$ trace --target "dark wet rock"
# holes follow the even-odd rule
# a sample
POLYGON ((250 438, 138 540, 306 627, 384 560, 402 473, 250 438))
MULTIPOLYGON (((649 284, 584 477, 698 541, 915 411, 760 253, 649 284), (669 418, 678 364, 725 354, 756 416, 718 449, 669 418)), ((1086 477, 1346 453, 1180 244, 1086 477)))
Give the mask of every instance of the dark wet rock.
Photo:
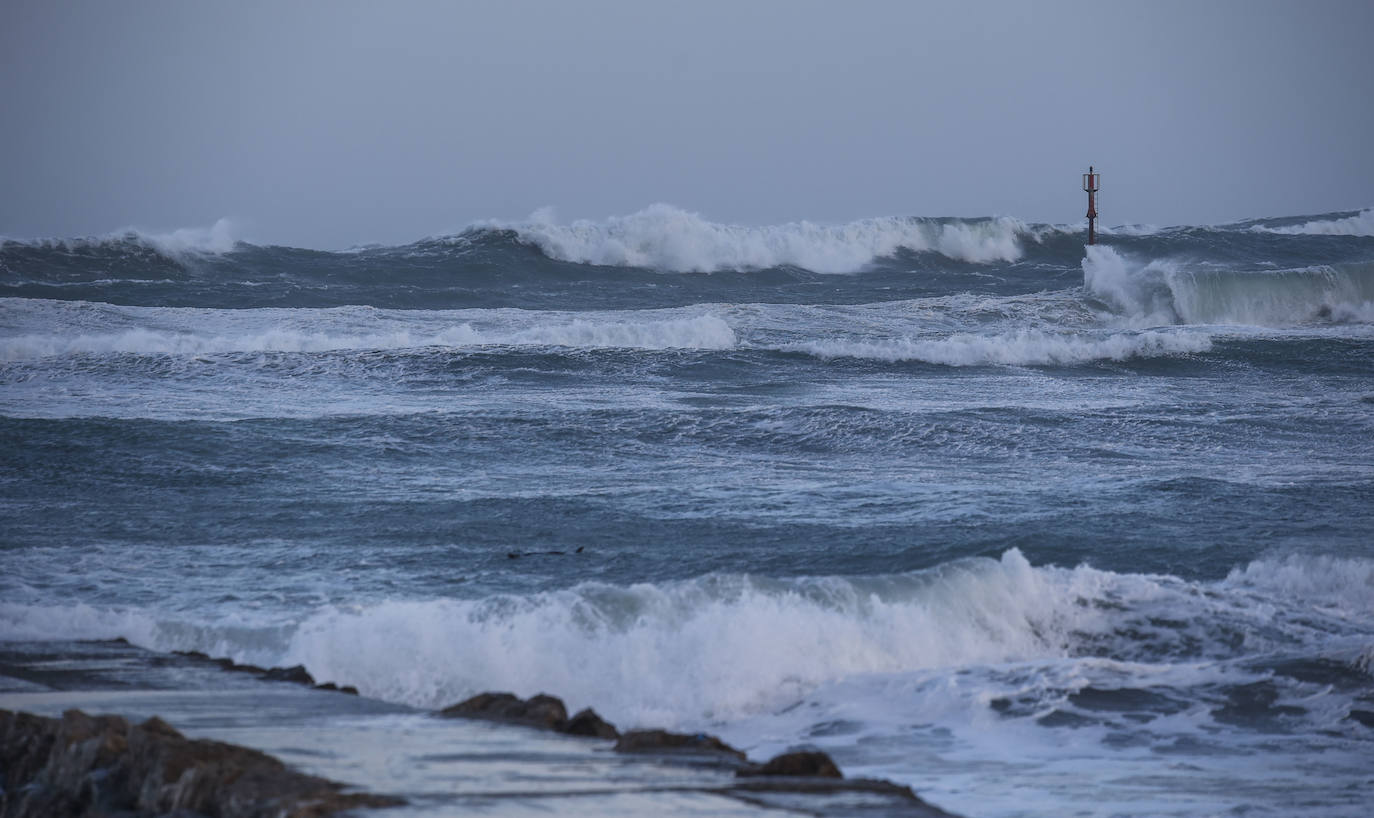
POLYGON ((226 671, 233 672, 244 673, 261 676, 267 673, 268 669, 249 664, 238 664, 227 658, 218 658, 211 661, 226 671))
POLYGON ((439 715, 449 718, 467 718, 524 725, 571 735, 601 738, 619 738, 619 731, 590 708, 580 711, 569 719, 564 703, 556 697, 542 694, 523 700, 511 693, 499 692, 486 692, 441 710, 439 715))
POLYGON ((313 689, 325 691, 337 692, 355 696, 359 694, 356 687, 346 685, 340 686, 333 682, 327 682, 313 685, 313 689))
POLYGON ((265 671, 263 678, 270 681, 285 681, 310 686, 315 685, 315 680, 301 664, 287 668, 271 668, 265 671))
POLYGON ((546 726, 551 729, 558 730, 567 722, 567 711, 565 705, 559 698, 543 694, 539 694, 526 701, 524 709, 524 719, 539 726, 546 726))
POLYGON ((662 757, 655 762, 732 769, 738 773, 729 786, 699 790, 704 793, 715 793, 758 806, 794 812, 800 808, 808 814, 863 814, 900 815, 909 818, 957 818, 919 799, 910 788, 887 781, 871 779, 844 779, 835 762, 823 752, 805 751, 782 754, 763 764, 751 764, 744 753, 708 734, 681 734, 660 730, 634 730, 618 736, 615 727, 587 708, 568 718, 562 700, 542 694, 525 701, 513 694, 490 692, 479 694, 439 712, 443 717, 476 719, 532 726, 571 735, 618 739, 613 749, 618 752, 662 757))
POLYGON ((519 724, 557 731, 567 722, 566 706, 557 697, 540 694, 525 701, 510 693, 493 693, 489 692, 477 695, 440 711, 441 716, 452 718, 467 718, 519 724))
POLYGON ((611 739, 619 738, 619 731, 611 724, 602 719, 594 710, 588 708, 580 711, 567 720, 560 730, 561 732, 572 735, 611 739))
POLYGON ((118 716, 91 716, 73 709, 54 719, 0 710, 0 768, 4 774, 4 788, 0 793, 0 815, 4 818, 95 818, 99 816, 201 815, 222 818, 320 818, 343 810, 400 805, 400 799, 361 793, 344 793, 340 784, 294 771, 275 758, 255 750, 221 742, 188 739, 158 717, 135 725, 118 716))
POLYGON ((843 778, 839 768, 827 754, 819 751, 798 751, 779 755, 761 765, 750 765, 740 768, 736 773, 739 777, 768 776, 843 778))
POLYGON ((281 681, 327 689, 335 689, 356 694, 356 688, 346 687, 342 688, 338 687, 327 688, 322 685, 317 685, 316 681, 302 665, 298 665, 286 668, 279 667, 265 668, 249 664, 239 664, 228 658, 214 657, 199 651, 173 651, 172 654, 199 662, 213 664, 228 672, 243 673, 254 675, 266 681, 281 681))
POLYGON ((659 730, 635 730, 623 734, 614 747, 614 751, 628 753, 672 753, 715 754, 732 757, 741 761, 747 760, 745 754, 725 743, 718 738, 707 734, 680 734, 659 730))

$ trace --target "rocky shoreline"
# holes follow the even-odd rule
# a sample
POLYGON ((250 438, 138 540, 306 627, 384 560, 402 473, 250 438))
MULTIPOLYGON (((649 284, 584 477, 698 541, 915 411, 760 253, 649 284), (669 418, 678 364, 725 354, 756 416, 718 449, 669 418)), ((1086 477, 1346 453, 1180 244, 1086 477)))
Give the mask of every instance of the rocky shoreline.
MULTIPOLYGON (((0 709, 0 818, 75 818, 163 816, 182 818, 319 818, 354 809, 405 805, 400 797, 345 791, 345 785, 296 771, 267 753, 223 742, 189 739, 156 716, 136 725, 117 715, 93 716, 71 709, 56 719, 0 709)), ((487 692, 434 712, 434 716, 511 724, 574 737, 612 741, 611 752, 644 757, 658 763, 710 768, 734 775, 690 790, 768 806, 764 796, 781 794, 816 801, 816 815, 829 812, 819 803, 826 797, 879 797, 890 807, 882 812, 925 818, 952 818, 920 799, 910 788, 879 779, 847 779, 827 754, 806 748, 757 763, 715 736, 644 729, 621 731, 588 707, 570 716, 562 700, 544 693, 524 700, 510 693, 487 692)), ((357 695, 352 688, 317 683, 303 667, 261 668, 193 652, 177 652, 180 658, 263 679, 357 695)))
POLYGON ((87 818, 115 815, 201 815, 213 818, 319 818, 353 808, 398 806, 406 802, 390 796, 344 792, 341 784, 295 771, 274 757, 252 749, 216 741, 189 739, 156 716, 136 725, 116 715, 93 716, 71 709, 56 719, 0 709, 0 814, 6 818, 87 818))
POLYGON ((881 779, 846 779, 830 756, 820 751, 798 751, 783 753, 763 763, 751 762, 745 753, 709 734, 681 734, 658 729, 638 729, 622 733, 589 708, 569 718, 562 700, 543 693, 524 701, 509 693, 483 693, 440 711, 441 717, 474 719, 521 725, 565 734, 615 739, 614 752, 652 755, 682 763, 707 764, 733 769, 736 779, 745 779, 714 791, 738 796, 745 792, 787 792, 801 794, 872 793, 906 802, 910 815, 928 818, 956 818, 920 799, 910 788, 881 779))

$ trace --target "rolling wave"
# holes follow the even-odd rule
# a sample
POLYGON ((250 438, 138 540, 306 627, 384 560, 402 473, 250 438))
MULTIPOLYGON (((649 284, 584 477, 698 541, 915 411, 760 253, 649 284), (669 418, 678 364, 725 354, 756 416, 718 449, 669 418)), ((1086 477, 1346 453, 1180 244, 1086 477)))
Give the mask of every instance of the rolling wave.
POLYGON ((1372 211, 1238 223, 1216 227, 1125 227, 1102 230, 1107 243, 1085 250, 1079 226, 1030 224, 1011 218, 982 219, 879 217, 830 226, 807 222, 754 227, 716 223, 670 205, 654 205, 629 216, 561 224, 542 213, 520 222, 481 222, 453 235, 396 246, 370 246, 339 252, 260 246, 239 240, 231 222, 161 234, 132 232, 76 240, 0 241, 0 290, 12 297, 139 305, 226 308, 373 306, 406 309, 514 308, 603 310, 681 307, 706 303, 858 304, 959 294, 1002 296, 1061 290, 1082 281, 1092 297, 1135 323, 1223 323, 1282 326, 1311 321, 1369 321, 1372 211))
POLYGON ((715 574, 674 582, 617 586, 594 583, 526 596, 395 601, 319 608, 292 622, 214 624, 138 609, 0 604, 0 639, 125 638, 154 650, 195 649, 259 665, 304 664, 314 676, 355 685, 367 695, 423 707, 441 707, 482 690, 557 691, 576 707, 593 705, 620 723, 683 725, 773 712, 824 685, 852 678, 953 668, 1001 668, 1009 663, 1118 662, 1159 669, 1190 667, 1206 678, 1231 673, 1217 664, 1289 653, 1332 658, 1359 673, 1369 642, 1370 560, 1319 556, 1255 560, 1218 582, 1190 582, 1168 576, 1122 574, 1090 568, 1034 567, 1014 548, 997 559, 970 558, 907 574, 780 579, 715 574))
POLYGON ((1022 257, 1021 240, 1035 235, 1026 224, 1011 218, 948 221, 895 217, 867 219, 840 225, 822 225, 806 222, 759 227, 718 224, 670 205, 656 204, 629 216, 611 218, 603 222, 577 221, 567 225, 555 224, 546 216, 519 223, 489 222, 490 228, 514 231, 522 242, 538 247, 547 257, 575 263, 635 267, 674 272, 710 272, 795 267, 819 273, 851 273, 901 250, 938 253, 950 259, 978 263, 1015 261, 1022 257))
POLYGON ((1374 209, 1367 209, 1348 217, 1319 219, 1311 220, 1304 223, 1272 227, 1264 226, 1257 226, 1253 229, 1266 232, 1291 235, 1318 235, 1374 237, 1374 209))
POLYGON ((122 229, 104 235, 78 238, 49 238, 26 241, 14 239, 0 239, 0 249, 16 249, 23 248, 47 250, 57 254, 104 254, 121 255, 137 249, 151 250, 171 259, 185 258, 195 255, 221 255, 252 246, 237 237, 237 228, 230 220, 222 218, 207 227, 185 227, 166 232, 147 231, 131 228, 122 229))
POLYGON ((556 311, 473 310, 433 311, 340 308, 321 310, 223 310, 123 307, 75 302, 9 299, 18 309, 11 316, 11 327, 0 327, 0 362, 17 363, 84 356, 194 356, 245 353, 316 353, 511 347, 717 351, 741 349, 770 353, 801 353, 825 360, 848 358, 888 362, 917 361, 950 366, 1012 365, 1019 366, 1066 365, 1210 351, 1212 337, 1202 332, 1171 330, 1118 330, 1072 324, 1083 312, 1066 292, 1057 298, 1015 299, 938 299, 815 312, 786 305, 707 306, 688 309, 575 313, 556 311), (913 312, 921 316, 922 333, 907 334, 913 312), (804 320, 810 337, 791 341, 804 320), (855 335, 855 328, 878 335, 855 335))
POLYGON ((1108 334, 1109 335, 1027 330, 990 334, 957 333, 943 338, 902 338, 877 341, 827 340, 802 343, 781 347, 785 351, 800 351, 826 359, 847 357, 890 362, 917 361, 952 366, 1008 365, 1013 366, 1071 365, 1103 360, 1121 361, 1137 358, 1205 352, 1212 348, 1211 338, 1207 334, 1151 331, 1108 334))
POLYGON ((1139 260, 1108 245, 1088 246, 1082 263, 1085 290, 1114 310, 1135 322, 1147 324, 1223 324, 1280 327, 1322 321, 1368 322, 1374 319, 1374 262, 1360 262, 1293 269, 1246 271, 1186 266, 1175 259, 1139 260))

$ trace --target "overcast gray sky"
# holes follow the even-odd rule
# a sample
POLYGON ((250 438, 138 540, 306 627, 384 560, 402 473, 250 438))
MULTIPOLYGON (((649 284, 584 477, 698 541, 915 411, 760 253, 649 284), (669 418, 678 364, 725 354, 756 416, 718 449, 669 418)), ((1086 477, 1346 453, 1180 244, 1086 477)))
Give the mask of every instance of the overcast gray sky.
POLYGON ((7 0, 0 16, 0 236, 91 236, 130 226, 155 231, 232 221, 240 239, 326 248, 409 241, 490 218, 518 219, 549 205, 561 220, 629 214, 657 201, 671 203, 721 223, 841 222, 883 215, 1011 215, 1030 221, 1075 222, 1086 209, 1079 176, 1090 162, 1103 172, 1102 212, 1105 223, 1213 223, 1248 217, 1307 214, 1374 206, 1374 2, 1159 2, 834 2, 719 0, 611 2, 64 2, 7 0))

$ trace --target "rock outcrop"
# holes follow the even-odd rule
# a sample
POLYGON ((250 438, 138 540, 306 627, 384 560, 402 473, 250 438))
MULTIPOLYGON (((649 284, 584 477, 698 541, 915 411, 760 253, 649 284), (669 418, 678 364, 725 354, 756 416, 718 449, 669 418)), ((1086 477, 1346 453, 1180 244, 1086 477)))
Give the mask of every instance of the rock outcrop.
POLYGON ((4 818, 93 818, 110 815, 155 816, 190 813, 217 818, 321 818, 346 809, 401 805, 404 801, 386 796, 342 792, 342 785, 295 771, 271 756, 255 750, 216 741, 189 739, 156 717, 135 725, 118 716, 93 716, 71 709, 58 719, 0 710, 0 815, 4 818))
MULTIPOLYGON (((903 815, 912 818, 957 818, 921 800, 910 788, 884 780, 862 778, 846 779, 830 756, 820 751, 798 751, 781 754, 762 764, 750 763, 745 753, 708 734, 680 734, 659 729, 633 730, 622 734, 588 708, 568 719, 563 701, 543 693, 524 701, 512 693, 482 693, 440 711, 442 717, 486 720, 521 725, 568 734, 617 740, 613 748, 616 752, 660 757, 665 762, 736 770, 728 786, 701 790, 740 799, 766 807, 774 804, 769 798, 803 795, 825 798, 877 798, 873 803, 879 814, 903 815)), ((796 801, 781 801, 776 804, 779 809, 792 810, 796 801)))
POLYGON ((498 692, 490 692, 477 695, 440 711, 440 715, 449 718, 460 717, 518 724, 557 731, 567 720, 567 709, 559 698, 542 694, 524 700, 510 693, 498 692))
POLYGON ((358 690, 352 686, 339 686, 332 682, 319 684, 302 665, 264 668, 249 664, 239 664, 228 658, 214 657, 199 651, 172 651, 173 655, 180 656, 196 662, 216 665, 225 671, 250 674, 266 681, 281 681, 310 686, 316 689, 341 692, 352 695, 358 695, 358 690))
POLYGON ((616 727, 603 719, 591 708, 585 708, 567 720, 559 731, 571 735, 610 739, 619 738, 619 732, 616 727))
POLYGON ((573 735, 607 738, 616 738, 620 735, 614 726, 605 721, 590 708, 580 711, 569 719, 564 703, 556 697, 542 694, 523 700, 511 693, 487 692, 475 696, 440 711, 441 716, 449 718, 465 718, 517 724, 573 735))
POLYGON ((756 776, 770 776, 844 778, 839 768, 827 754, 817 751, 803 751, 781 754, 760 765, 748 765, 737 770, 736 775, 741 777, 756 776))
POLYGON ((681 734, 655 729, 653 730, 636 730, 625 733, 614 747, 614 751, 626 753, 651 753, 713 755, 725 756, 743 762, 747 760, 746 755, 717 738, 707 734, 681 734))

